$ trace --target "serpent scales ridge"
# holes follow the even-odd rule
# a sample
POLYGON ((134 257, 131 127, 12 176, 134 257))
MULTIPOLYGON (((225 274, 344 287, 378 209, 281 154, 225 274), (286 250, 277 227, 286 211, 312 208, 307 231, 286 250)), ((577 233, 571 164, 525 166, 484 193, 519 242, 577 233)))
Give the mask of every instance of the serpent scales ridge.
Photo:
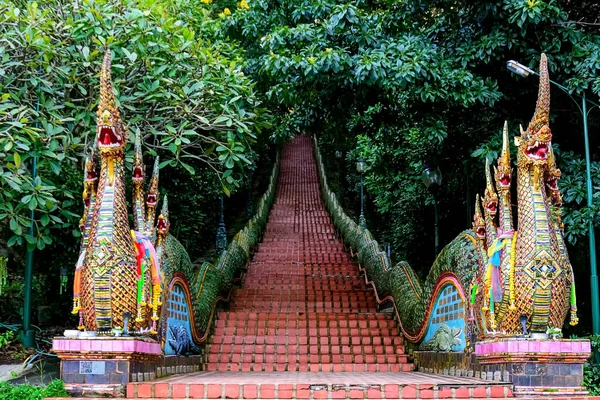
POLYGON ((561 328, 571 310, 570 325, 578 324, 573 271, 565 247, 561 217, 562 198, 557 183, 561 174, 556 166, 552 146, 552 135, 549 126, 550 90, 546 55, 542 54, 540 62, 540 86, 534 115, 526 130, 514 139, 517 150, 516 178, 513 183, 508 127, 504 126, 502 151, 492 175, 489 163, 485 165, 486 187, 483 198, 477 197, 472 229, 462 232, 439 253, 426 279, 422 282, 407 262, 401 262, 393 266, 367 229, 361 228, 346 215, 327 183, 319 149, 315 146, 325 202, 336 226, 349 246, 354 249, 368 280, 373 283, 379 293, 394 301, 403 333, 409 341, 422 344, 424 349, 436 346, 436 332, 452 332, 453 337, 460 338, 452 350, 464 350, 470 348, 470 341, 494 337, 522 335, 524 328, 531 332, 546 332, 548 328, 561 328), (516 184, 517 204, 516 216, 511 209, 511 189, 516 184))

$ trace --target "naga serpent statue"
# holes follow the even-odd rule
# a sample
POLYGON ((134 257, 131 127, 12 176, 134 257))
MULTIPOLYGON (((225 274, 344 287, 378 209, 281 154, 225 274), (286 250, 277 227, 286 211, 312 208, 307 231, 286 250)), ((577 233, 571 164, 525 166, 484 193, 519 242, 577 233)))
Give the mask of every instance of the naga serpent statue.
POLYGON ((562 328, 568 312, 571 311, 570 325, 578 323, 573 272, 565 247, 561 217, 562 198, 557 185, 560 173, 555 164, 551 141, 552 137, 549 125, 550 90, 546 55, 542 54, 540 64, 540 84, 535 113, 526 130, 521 129, 521 135, 513 139, 517 148, 516 180, 513 181, 508 129, 505 123, 503 135, 503 147, 492 177, 488 163, 485 170, 486 187, 481 204, 478 196, 472 229, 462 233, 441 251, 425 281, 421 282, 407 263, 403 262, 388 270, 403 332, 411 342, 426 342, 436 334, 430 327, 461 321, 452 329, 467 326, 472 336, 478 338, 520 335, 527 331, 544 334, 549 328, 562 328), (516 183, 518 228, 514 223, 511 207, 511 186, 516 183))
POLYGON ((79 329, 102 332, 108 332, 115 328, 122 328, 126 312, 132 316, 130 326, 132 330, 158 336, 163 344, 167 341, 167 307, 175 279, 181 287, 184 299, 194 315, 195 308, 189 300, 190 284, 194 277, 194 269, 187 253, 179 241, 169 234, 169 226, 167 200, 165 195, 161 213, 156 218, 156 208, 159 200, 158 185, 158 160, 156 160, 148 191, 144 193, 145 172, 140 134, 136 135, 132 182, 133 231, 129 224, 125 191, 125 163, 124 150, 129 134, 121 119, 112 87, 111 74, 111 57, 109 49, 105 55, 100 74, 100 98, 97 114, 97 128, 94 152, 86 159, 84 179, 84 213, 80 223, 82 238, 80 254, 75 271, 73 313, 80 316, 79 329), (96 167, 95 155, 100 157, 99 174, 96 167))

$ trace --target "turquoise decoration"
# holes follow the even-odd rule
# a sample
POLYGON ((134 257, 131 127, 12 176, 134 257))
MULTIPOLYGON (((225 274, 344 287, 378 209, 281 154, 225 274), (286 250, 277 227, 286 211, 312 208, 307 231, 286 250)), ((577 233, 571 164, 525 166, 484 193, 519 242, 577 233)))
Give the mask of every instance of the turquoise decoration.
POLYGON ((168 305, 167 333, 166 342, 164 349, 166 355, 180 355, 180 352, 177 351, 182 345, 185 346, 186 341, 192 342, 192 333, 190 321, 190 309, 184 290, 181 285, 175 284, 171 290, 168 305))
POLYGON ((452 345, 452 351, 464 351, 466 347, 466 338, 465 334, 466 328, 466 324, 465 319, 467 315, 466 305, 455 286, 451 284, 447 284, 441 288, 434 304, 429 320, 428 327, 422 340, 423 343, 427 343, 433 340, 434 336, 444 325, 449 328, 454 332, 460 332, 457 337, 459 344, 452 345))

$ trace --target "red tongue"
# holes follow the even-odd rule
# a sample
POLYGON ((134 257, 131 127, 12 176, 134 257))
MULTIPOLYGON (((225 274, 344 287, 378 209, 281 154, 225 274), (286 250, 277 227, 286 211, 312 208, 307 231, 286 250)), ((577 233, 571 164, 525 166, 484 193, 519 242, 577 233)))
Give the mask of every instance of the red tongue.
POLYGON ((506 177, 502 177, 500 180, 500 181, 502 184, 502 185, 506 186, 510 184, 510 180, 506 177))
POLYGON ((547 148, 545 147, 540 147, 542 148, 538 149, 536 153, 538 157, 543 158, 545 158, 547 154, 547 148))
POLYGON ((105 133, 102 138, 102 144, 105 145, 109 145, 111 144, 110 135, 105 133))

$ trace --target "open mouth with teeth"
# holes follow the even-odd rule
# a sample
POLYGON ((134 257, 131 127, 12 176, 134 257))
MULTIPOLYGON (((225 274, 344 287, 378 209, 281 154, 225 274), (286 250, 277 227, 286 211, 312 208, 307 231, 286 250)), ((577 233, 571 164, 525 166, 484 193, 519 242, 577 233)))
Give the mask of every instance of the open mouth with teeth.
POLYGON ((157 225, 157 229, 160 231, 166 231, 167 227, 164 218, 159 218, 158 221, 157 225))
POLYGON ((99 128, 98 141, 98 146, 101 148, 108 148, 119 147, 123 144, 123 140, 122 136, 117 133, 115 127, 111 126, 104 125, 99 128))
POLYGON ((86 180, 89 181, 93 181, 97 180, 97 176, 95 171, 88 171, 86 176, 86 180))
POLYGON ((157 202, 157 195, 154 193, 148 193, 147 196, 147 204, 151 206, 155 206, 157 202))
POLYGON ((554 178, 547 180, 546 184, 549 189, 554 191, 558 190, 557 179, 554 178))
POLYGON ((497 210, 497 201, 492 200, 487 202, 486 201, 485 208, 489 214, 494 215, 496 214, 497 210))
POLYGON ((477 237, 482 238, 486 237, 485 236, 485 228, 481 226, 477 227, 475 232, 477 236, 477 237))
POLYGON ((503 187, 501 188, 506 188, 510 187, 511 182, 511 178, 510 174, 502 173, 498 180, 498 186, 503 187))
POLYGON ((135 166, 133 172, 133 180, 136 181, 143 181, 144 177, 144 173, 141 167, 137 166, 135 166))
POLYGON ((536 141, 532 144, 527 146, 525 153, 528 157, 535 161, 540 161, 547 160, 549 151, 549 147, 547 142, 536 141))

